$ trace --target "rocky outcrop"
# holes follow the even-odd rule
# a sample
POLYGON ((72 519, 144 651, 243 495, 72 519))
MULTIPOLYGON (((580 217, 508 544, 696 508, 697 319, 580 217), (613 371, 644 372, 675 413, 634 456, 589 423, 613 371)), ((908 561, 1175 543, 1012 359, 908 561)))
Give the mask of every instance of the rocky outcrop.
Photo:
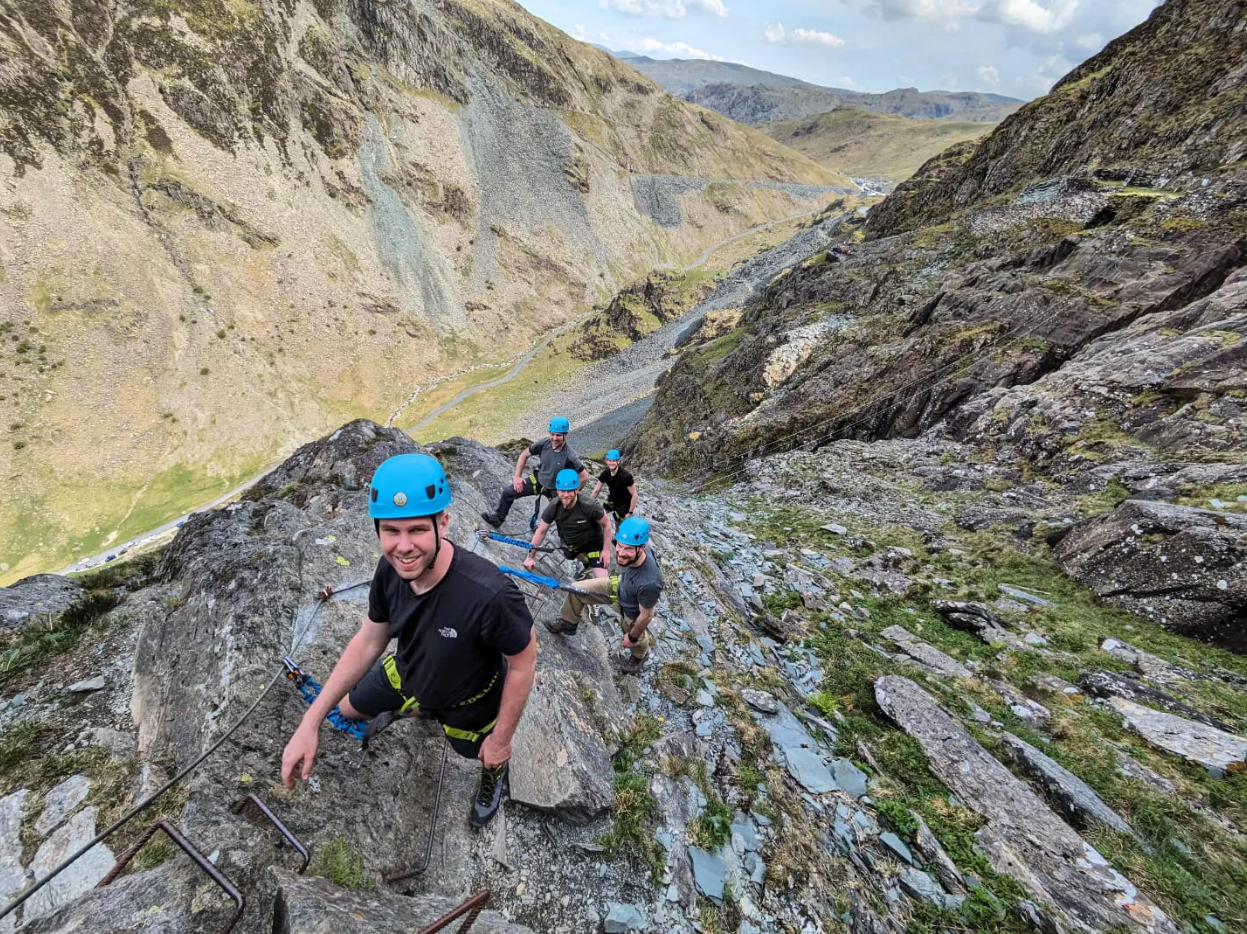
POLYGON ((1126 674, 1102 670, 1091 670, 1083 673, 1079 679, 1079 685, 1087 694, 1104 699, 1118 697, 1133 701, 1142 705, 1157 708, 1228 733, 1233 729, 1224 723, 1157 689, 1150 687, 1137 678, 1126 674))
POLYGON ((1074 527, 1054 551, 1069 574, 1112 604, 1160 622, 1174 632, 1215 643, 1240 653, 1247 653, 1247 516, 1149 501, 1128 500, 1111 512, 1074 527))
POLYGON ((88 930, 95 934, 195 934, 221 928, 234 911, 233 903, 218 897, 205 899, 203 904, 190 911, 177 910, 196 902, 196 885, 186 867, 170 863, 146 872, 131 872, 105 888, 88 888, 81 897, 49 913, 26 921, 20 930, 25 934, 75 934, 88 930))
POLYGON ((1035 178, 1098 166, 1102 173, 1138 184, 1174 179, 1195 188, 1201 176, 1242 159, 1246 150, 1237 127, 1236 94, 1225 93, 1239 84, 1247 39, 1240 30, 1225 30, 1242 12, 1236 3, 1219 0, 1170 0, 1157 8, 1146 22, 1118 38, 1060 80, 1047 95, 1029 103, 1003 123, 954 174, 936 182, 921 171, 871 214, 867 229, 872 236, 885 236, 947 219, 951 213, 1023 185, 1035 178), (1195 61, 1186 56, 1190 49, 1198 49, 1195 61))
POLYGON ((902 627, 894 625, 881 631, 881 635, 897 644, 905 655, 919 664, 938 674, 956 678, 969 678, 974 676, 963 664, 928 643, 922 641, 902 627))
POLYGON ((1164 913, 1055 814, 1032 790, 1010 773, 947 714, 929 694, 908 679, 888 675, 875 682, 875 696, 882 710, 899 726, 922 745, 932 771, 968 806, 984 817, 987 823, 976 835, 995 870, 1014 877, 1040 901, 1060 911, 1079 929, 1093 931, 1115 926, 1177 934, 1177 927, 1164 913))
MULTIPOLYGON (((324 879, 303 877, 274 867, 269 870, 277 890, 272 934, 409 934, 413 930, 421 930, 459 906, 463 900, 442 896, 407 897, 343 889, 324 879)), ((535 934, 530 928, 510 923, 496 911, 486 910, 477 917, 471 928, 484 934, 535 934)))
POLYGON ((1107 805, 1093 789, 1071 772, 1031 745, 1011 734, 1005 733, 1001 735, 1000 748, 1019 770, 1038 785, 1046 798, 1061 815, 1077 829, 1086 831, 1098 823, 1124 834, 1133 834, 1129 824, 1107 805))
POLYGON ((1127 727, 1137 733, 1152 746, 1197 764, 1217 774, 1240 773, 1247 767, 1247 739, 1227 733, 1209 726, 1149 708, 1120 697, 1110 697, 1107 702, 1108 706, 1120 716, 1127 727))
POLYGON ((35 617, 42 615, 60 615, 82 594, 83 587, 78 581, 58 575, 32 575, 8 587, 0 588, 0 632, 23 627, 35 617))

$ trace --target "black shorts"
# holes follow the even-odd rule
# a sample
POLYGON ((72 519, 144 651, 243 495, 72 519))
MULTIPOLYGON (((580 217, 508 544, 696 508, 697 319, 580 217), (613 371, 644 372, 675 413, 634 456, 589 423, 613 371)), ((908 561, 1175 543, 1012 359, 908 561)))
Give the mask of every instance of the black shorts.
MULTIPOLYGON (((409 715, 427 716, 438 721, 445 731, 447 740, 458 754, 467 758, 476 758, 486 735, 492 730, 499 713, 506 673, 505 661, 498 675, 484 695, 470 704, 437 710, 414 706, 408 711, 409 715), (473 739, 452 735, 452 731, 480 732, 479 738, 473 739)), ((386 672, 384 658, 377 662, 349 692, 349 702, 358 713, 369 719, 387 711, 399 711, 411 697, 392 685, 386 672)))
POLYGON ((603 504, 604 508, 612 514, 615 520, 616 532, 619 524, 626 518, 627 514, 626 510, 622 512, 609 501, 603 504))
POLYGON ((568 560, 577 560, 581 561, 584 570, 590 570, 604 567, 600 553, 592 557, 581 557, 582 553, 569 549, 565 549, 563 553, 564 557, 568 560))

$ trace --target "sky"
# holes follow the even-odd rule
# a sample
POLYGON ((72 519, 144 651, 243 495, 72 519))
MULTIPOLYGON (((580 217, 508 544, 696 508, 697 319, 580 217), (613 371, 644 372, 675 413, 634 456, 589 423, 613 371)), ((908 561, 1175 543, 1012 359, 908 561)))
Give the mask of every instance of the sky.
POLYGON ((737 62, 822 85, 878 92, 900 87, 991 92, 1027 100, 1046 93, 1053 83, 1112 39, 1144 21, 1160 0, 517 0, 527 10, 577 38, 612 48, 645 54, 655 58, 706 58, 737 62))

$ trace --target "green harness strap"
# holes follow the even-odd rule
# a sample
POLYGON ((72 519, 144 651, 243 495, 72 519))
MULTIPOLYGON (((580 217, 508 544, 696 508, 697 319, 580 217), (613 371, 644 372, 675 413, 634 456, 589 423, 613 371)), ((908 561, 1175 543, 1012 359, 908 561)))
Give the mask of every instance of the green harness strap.
MULTIPOLYGON (((398 711, 401 716, 419 708, 419 700, 404 694, 395 656, 391 654, 383 658, 383 667, 390 685, 397 691, 404 702, 398 711)), ((471 742, 479 741, 493 730, 497 722, 496 718, 477 731, 470 731, 442 724, 443 731, 448 737, 460 739, 471 742)), ((455 705, 457 707, 467 706, 486 696, 496 683, 498 675, 496 671, 489 683, 477 694, 455 705)))

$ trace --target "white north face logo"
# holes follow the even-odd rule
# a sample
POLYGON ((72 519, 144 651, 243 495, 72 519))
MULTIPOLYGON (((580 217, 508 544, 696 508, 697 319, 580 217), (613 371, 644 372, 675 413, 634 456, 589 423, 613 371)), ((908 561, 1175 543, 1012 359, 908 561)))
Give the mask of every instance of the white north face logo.
POLYGON ((457 638, 458 633, 454 628, 448 627, 439 628, 439 634, 446 638, 457 638))

